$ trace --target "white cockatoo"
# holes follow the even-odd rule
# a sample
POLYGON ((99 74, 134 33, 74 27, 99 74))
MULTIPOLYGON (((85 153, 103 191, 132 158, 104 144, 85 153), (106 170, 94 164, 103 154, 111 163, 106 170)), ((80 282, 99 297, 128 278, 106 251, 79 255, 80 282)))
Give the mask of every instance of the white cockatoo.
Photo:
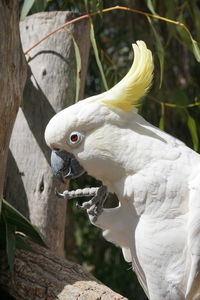
POLYGON ((138 101, 145 95, 151 84, 153 75, 153 61, 151 52, 142 40, 133 45, 134 55, 134 61, 128 73, 121 81, 108 91, 81 101, 59 112, 50 120, 45 132, 45 138, 47 143, 52 150, 52 162, 56 175, 62 179, 67 178, 73 178, 83 174, 84 170, 94 177, 102 181, 102 187, 75 191, 67 191, 61 195, 72 197, 79 194, 95 196, 81 207, 86 209, 93 224, 103 229, 103 234, 106 239, 121 247, 126 261, 131 262, 141 284, 150 300, 195 300, 200 299, 200 156, 182 142, 148 123, 137 112, 138 101), (105 188, 110 192, 116 194, 119 200, 119 207, 104 209, 103 205, 107 193, 105 188))

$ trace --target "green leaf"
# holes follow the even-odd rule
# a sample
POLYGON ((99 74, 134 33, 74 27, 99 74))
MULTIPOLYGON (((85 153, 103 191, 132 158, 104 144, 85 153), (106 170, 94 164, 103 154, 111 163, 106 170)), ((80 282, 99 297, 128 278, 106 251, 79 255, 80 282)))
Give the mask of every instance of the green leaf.
POLYGON ((103 83, 105 90, 108 90, 108 87, 105 75, 103 69, 102 65, 100 60, 98 51, 95 37, 94 28, 92 23, 91 21, 90 32, 90 36, 91 42, 94 52, 96 60, 97 65, 99 69, 103 83))
POLYGON ((13 272, 14 267, 15 249, 15 231, 16 227, 8 222, 4 215, 3 217, 4 221, 6 230, 6 248, 8 263, 10 271, 13 272))
POLYGON ((164 130, 165 122, 164 118, 162 115, 160 118, 159 124, 159 128, 162 130, 164 130))
POLYGON ((163 79, 164 65, 164 55, 165 53, 164 48, 161 41, 161 37, 160 37, 158 32, 156 30, 153 24, 151 19, 148 16, 147 18, 150 24, 156 40, 156 42, 155 46, 157 51, 160 67, 160 81, 159 88, 161 88, 163 79))
POLYGON ((35 0, 34 3, 34 4, 31 9, 31 12, 32 14, 40 12, 45 11, 46 8, 48 4, 48 1, 44 0, 35 0))
POLYGON ((80 51, 75 39, 72 33, 69 29, 65 28, 66 32, 71 36, 73 42, 75 55, 76 63, 76 89, 75 102, 78 102, 79 98, 80 90, 80 82, 81 70, 82 66, 81 59, 80 51))
POLYGON ((165 108, 164 103, 161 103, 161 115, 159 123, 159 128, 162 130, 164 130, 165 125, 164 110, 165 108))
POLYGON ((22 6, 20 19, 22 20, 27 16, 33 5, 35 1, 36 0, 24 0, 23 6, 22 6))
POLYGON ((195 29, 197 33, 197 37, 198 36, 200 35, 200 10, 197 3, 198 3, 198 2, 194 0, 192 1, 187 1, 188 8, 189 8, 188 10, 195 25, 195 29))
MULTIPOLYGON (((186 29, 180 26, 177 26, 177 30, 178 32, 181 37, 182 42, 186 45, 189 50, 192 51, 197 61, 200 62, 200 49, 197 41, 193 39, 192 35, 189 30, 184 30, 186 29)), ((183 23, 185 22, 184 18, 182 14, 180 14, 178 18, 179 21, 183 23)))
MULTIPOLYGON (((176 10, 174 8, 174 2, 172 1, 166 0, 162 1, 165 2, 162 4, 164 4, 166 12, 165 15, 165 17, 172 19, 175 19, 176 18, 175 14, 176 16, 176 10)), ((173 26, 171 27, 175 28, 175 26, 173 26)))
POLYGON ((48 2, 44 0, 35 0, 35 3, 34 4, 36 12, 40 12, 45 10, 46 7, 48 2))
POLYGON ((24 237, 18 234, 15 235, 16 239, 16 248, 26 250, 32 252, 34 252, 34 250, 26 241, 24 237))
POLYGON ((15 249, 18 248, 30 251, 34 251, 33 250, 28 243, 25 238, 24 234, 36 242, 44 246, 45 246, 44 242, 40 234, 34 226, 24 217, 15 209, 8 203, 3 199, 2 211, 0 221, 0 247, 6 249, 7 256, 9 268, 11 272, 13 272, 14 266, 15 253, 15 249))
POLYGON ((152 1, 153 0, 146 0, 147 4, 147 6, 151 12, 152 14, 156 15, 157 14, 154 9, 154 7, 152 1))
POLYGON ((89 11, 89 9, 88 0, 84 0, 84 3, 85 9, 88 13, 89 11))
POLYGON ((195 151, 198 151, 199 145, 199 141, 198 136, 196 123, 195 121, 187 111, 188 118, 187 121, 188 129, 189 129, 193 144, 193 147, 195 151))
POLYGON ((84 5, 85 9, 88 13, 100 10, 102 10, 103 6, 103 1, 101 0, 84 0, 84 5))
POLYGON ((195 41, 191 36, 192 47, 194 55, 197 61, 200 62, 200 49, 198 44, 197 41, 195 41))
POLYGON ((80 87, 80 82, 81 66, 81 57, 80 53, 79 48, 73 36, 72 37, 72 38, 74 46, 76 62, 76 68, 77 66, 76 71, 76 96, 75 101, 76 103, 79 99, 80 87))
POLYGON ((3 219, 3 215, 1 213, 0 224, 0 247, 4 249, 6 248, 6 230, 5 223, 3 219))
POLYGON ((16 230, 25 234, 29 237, 34 241, 39 244, 43 246, 46 246, 42 236, 36 227, 29 222, 25 217, 12 206, 7 202, 8 201, 3 200, 2 208, 3 212, 3 216, 4 215, 6 219, 6 223, 8 223, 14 226, 15 226, 16 230))

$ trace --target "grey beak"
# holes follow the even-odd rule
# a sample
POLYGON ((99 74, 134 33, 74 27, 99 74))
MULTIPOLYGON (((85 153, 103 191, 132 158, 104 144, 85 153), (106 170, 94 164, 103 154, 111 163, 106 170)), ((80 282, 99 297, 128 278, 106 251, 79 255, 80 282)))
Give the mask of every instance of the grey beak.
POLYGON ((76 159, 73 154, 69 153, 65 151, 57 151, 53 150, 51 154, 51 165, 53 172, 53 173, 58 179, 64 183, 65 183, 65 180, 74 179, 82 175, 85 171, 83 168, 76 159))

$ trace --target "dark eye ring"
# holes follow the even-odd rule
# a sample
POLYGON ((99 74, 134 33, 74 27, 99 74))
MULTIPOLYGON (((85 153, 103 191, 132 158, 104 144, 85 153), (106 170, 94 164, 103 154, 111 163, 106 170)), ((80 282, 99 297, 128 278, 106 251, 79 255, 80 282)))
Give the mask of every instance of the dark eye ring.
POLYGON ((75 131, 71 133, 69 137, 69 141, 71 145, 75 145, 80 143, 81 142, 83 138, 83 134, 79 132, 75 131))

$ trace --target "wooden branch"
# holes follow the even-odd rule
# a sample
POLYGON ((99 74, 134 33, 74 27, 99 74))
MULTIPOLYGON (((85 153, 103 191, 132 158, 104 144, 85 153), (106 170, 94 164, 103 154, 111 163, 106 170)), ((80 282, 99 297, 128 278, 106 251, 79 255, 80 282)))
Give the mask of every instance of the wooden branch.
POLYGON ((24 56, 22 52, 19 32, 18 1, 9 0, 7 1, 0 0, 0 39, 1 43, 0 52, 0 91, 0 198, 2 198, 5 173, 9 142, 11 133, 22 96, 24 86, 26 77, 26 66, 24 56))
POLYGON ((1 252, 0 265, 1 265, 0 272, 0 285, 11 295, 17 300, 45 300, 43 299, 52 300, 56 299, 63 300, 125 300, 128 299, 114 292, 96 279, 79 265, 57 256, 49 250, 35 244, 31 242, 31 246, 34 250, 35 253, 17 249, 14 272, 12 278, 8 270, 8 267, 5 261, 5 256, 1 252))
MULTIPOLYGON (((8 160, 5 198, 33 223, 37 226, 44 236, 46 241, 50 248, 60 255, 64 256, 64 240, 66 216, 66 201, 59 200, 55 195, 54 190, 56 185, 58 190, 65 189, 59 185, 53 176, 50 164, 51 151, 47 146, 44 139, 44 134, 45 128, 51 117, 57 112, 74 103, 76 92, 76 63, 74 47, 72 37, 64 29, 50 37, 31 52, 31 58, 28 63, 29 67, 28 78, 25 89, 23 98, 22 107, 19 111, 12 134, 10 145, 10 152, 8 160)), ((46 33, 78 15, 78 13, 59 11, 52 12, 43 12, 32 15, 26 18, 20 25, 20 29, 23 49, 26 49, 46 33)), ((88 20, 82 20, 81 22, 70 25, 70 30, 79 47, 81 56, 82 67, 80 75, 81 84, 80 89, 80 97, 83 97, 83 93, 87 68, 87 62, 89 54, 89 31, 90 25, 88 20)))

